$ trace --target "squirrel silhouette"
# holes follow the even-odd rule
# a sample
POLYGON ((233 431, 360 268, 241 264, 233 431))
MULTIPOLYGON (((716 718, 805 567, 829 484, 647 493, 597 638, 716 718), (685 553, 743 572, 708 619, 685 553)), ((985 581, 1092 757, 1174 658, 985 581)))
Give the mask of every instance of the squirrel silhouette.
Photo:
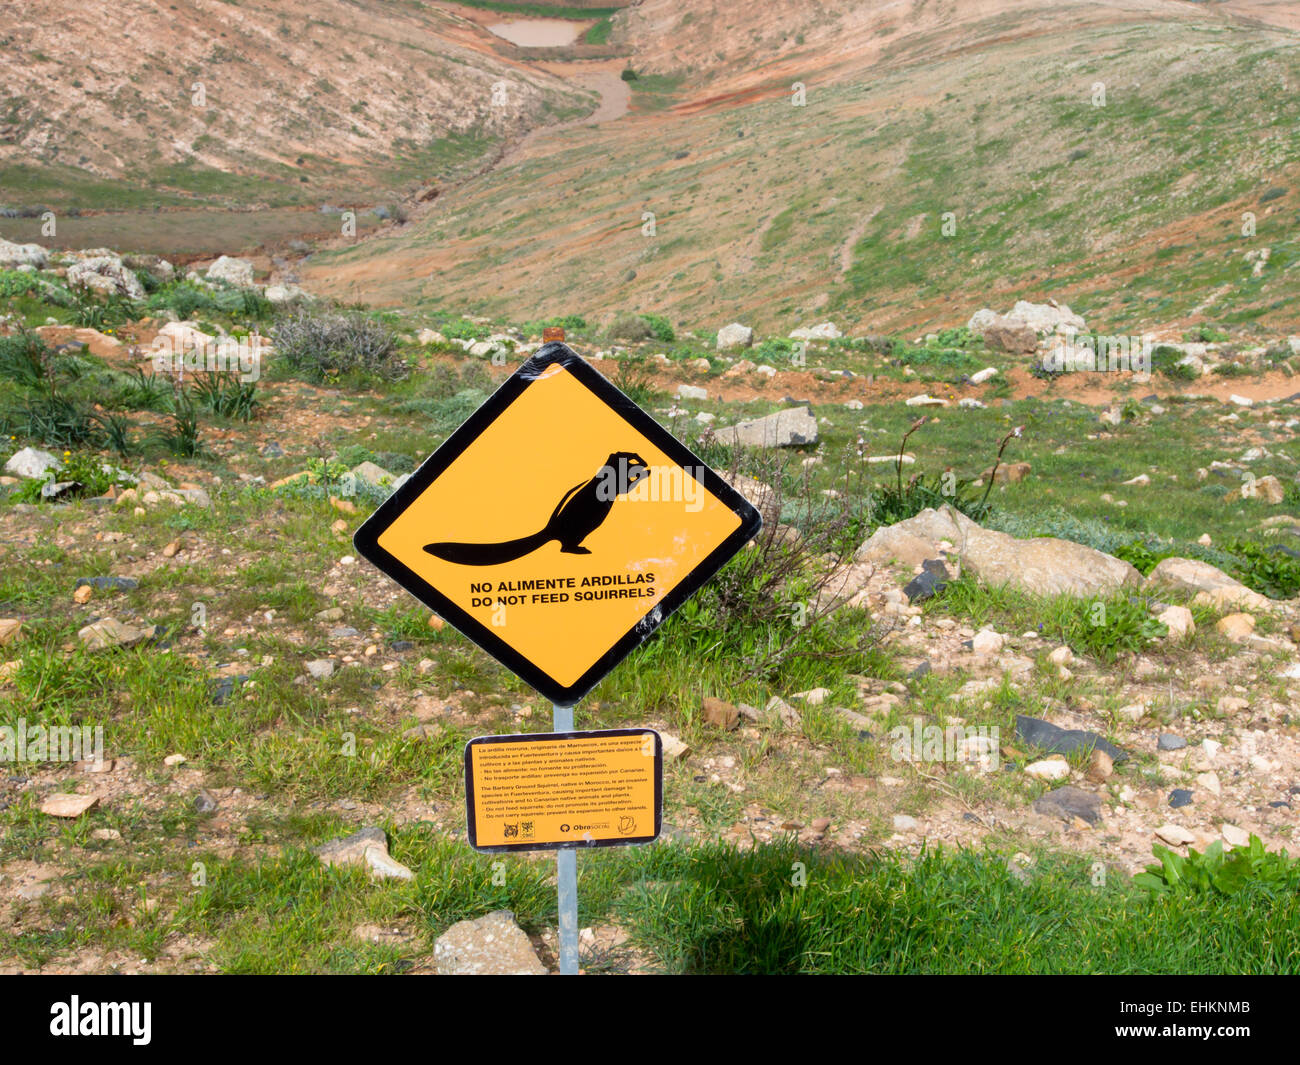
POLYGON ((592 478, 569 489, 559 501, 545 525, 537 533, 498 543, 439 542, 427 544, 422 549, 438 558, 461 565, 487 566, 509 562, 527 555, 554 540, 559 541, 562 553, 589 554, 590 550, 581 543, 605 521, 617 496, 626 494, 650 472, 644 459, 632 452, 614 452, 592 478))

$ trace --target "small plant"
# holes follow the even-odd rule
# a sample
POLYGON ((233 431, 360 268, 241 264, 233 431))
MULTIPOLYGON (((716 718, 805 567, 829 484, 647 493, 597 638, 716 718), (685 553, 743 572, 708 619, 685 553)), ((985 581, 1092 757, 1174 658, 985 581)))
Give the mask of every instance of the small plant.
POLYGON ((1277 547, 1267 548, 1255 541, 1229 540, 1222 545, 1224 550, 1234 557, 1236 565, 1231 568, 1234 576, 1253 590, 1274 599, 1289 599, 1300 593, 1300 559, 1293 558, 1277 547))
POLYGON ((1285 852, 1267 852, 1259 837, 1251 835, 1247 846, 1234 849, 1225 855, 1222 843, 1216 840, 1202 854, 1190 849, 1185 857, 1159 845, 1153 846, 1153 854, 1160 861, 1133 877, 1133 882, 1155 896, 1194 895, 1232 895, 1248 887, 1257 885, 1272 892, 1292 894, 1300 890, 1300 863, 1285 852))
POLYGON ((155 441, 177 457, 194 458, 204 453, 204 449, 200 441, 200 426, 198 412, 195 404, 188 394, 178 391, 174 399, 171 424, 158 431, 155 435, 155 441))
POLYGON ((218 416, 232 418, 247 422, 251 420, 259 404, 256 398, 256 383, 242 381, 234 371, 219 371, 197 376, 191 394, 195 402, 218 416))
POLYGON ((36 333, 24 330, 12 335, 0 337, 0 376, 11 380, 25 388, 49 388, 54 369, 54 353, 36 333))
POLYGON ((134 449, 130 437, 130 426, 126 418, 119 414, 101 414, 96 416, 97 423, 102 431, 105 445, 114 451, 122 458, 128 458, 134 449))
POLYGON ((146 375, 142 367, 134 365, 128 372, 126 381, 117 387, 117 402, 128 409, 152 411, 166 411, 170 405, 172 391, 168 383, 152 372, 146 375))
POLYGON ((645 406, 654 401, 659 392, 654 386, 653 372, 645 358, 625 357, 618 360, 618 367, 614 380, 615 385, 638 406, 645 406))

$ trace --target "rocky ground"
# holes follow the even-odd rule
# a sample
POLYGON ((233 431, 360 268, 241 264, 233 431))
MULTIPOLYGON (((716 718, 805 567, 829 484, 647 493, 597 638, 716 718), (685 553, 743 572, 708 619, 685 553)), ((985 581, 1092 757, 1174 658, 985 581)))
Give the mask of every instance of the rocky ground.
MULTIPOLYGON (((951 353, 986 363, 981 371, 936 372, 925 362, 883 360, 827 323, 766 340, 738 322, 670 358, 653 340, 573 342, 615 379, 636 368, 644 402, 677 431, 733 462, 724 472, 763 512, 773 536, 747 549, 754 556, 786 543, 814 583, 807 606, 822 630, 857 647, 842 657, 746 673, 717 657, 625 664, 582 707, 583 725, 652 725, 666 735, 666 837, 677 843, 732 842, 743 849, 793 838, 820 852, 918 854, 936 846, 986 849, 1023 872, 1047 853, 1071 852, 1122 878, 1149 864, 1153 845, 1293 848, 1300 780, 1296 590, 1284 571, 1245 567, 1237 554, 1212 554, 1248 537, 1285 568, 1300 521, 1290 443, 1297 420, 1289 378, 1300 338, 1163 339, 1165 372, 1032 374, 1060 341, 1087 330, 1070 308, 1047 302, 976 314, 951 353), (975 522, 949 492, 891 522, 869 521, 844 550, 828 550, 806 505, 854 507, 927 466, 927 432, 980 491, 992 479, 993 516, 975 522), (1098 528, 1115 518, 1161 557, 1098 549, 1128 539, 1034 535, 1052 495, 1098 528), (1069 454, 1093 446, 1115 467, 1082 489, 1069 454), (1012 450, 971 470, 972 426, 1012 450), (854 452, 874 489, 853 497, 854 452), (1171 434, 1204 445, 1170 447, 1171 434)), ((93 455, 111 484, 93 496, 72 470, 75 457, 11 435, 0 485, 0 689, 9 719, 104 726, 103 760, 13 762, 0 781, 0 925, 12 969, 190 971, 238 966, 234 932, 195 913, 193 856, 228 872, 268 861, 300 870, 331 865, 408 892, 439 883, 431 845, 465 848, 458 751, 469 735, 546 728, 549 707, 352 553, 351 531, 439 441, 420 420, 441 414, 440 400, 413 413, 402 404, 437 375, 498 382, 539 344, 520 328, 481 323, 466 336, 448 320, 408 323, 398 347, 414 368, 407 384, 350 390, 281 373, 274 343, 258 343, 257 416, 209 419, 200 455, 168 458, 152 443, 132 457, 93 455), (91 903, 78 879, 95 869, 107 918, 68 923, 91 903)), ((554 928, 529 923, 530 939, 493 910, 427 924, 373 901, 339 915, 337 936, 421 972, 475 969, 485 936, 506 936, 493 964, 537 971, 554 964, 554 928)), ((104 248, 58 258, 36 246, 1 245, 9 269, 55 301, 65 291, 139 301, 145 273, 164 291, 254 292, 270 306, 311 306, 301 289, 254 286, 252 263, 225 257, 179 281, 161 260, 125 261, 104 248)), ((186 319, 167 308, 96 328, 53 314, 33 332, 51 350, 100 368, 106 387, 153 360, 160 338, 179 352, 216 351, 248 331, 216 311, 186 319)), ((618 954, 624 969, 656 964, 614 916, 583 933, 588 964, 618 954)), ((166 408, 136 412, 141 429, 166 423, 166 408)), ((897 350, 927 352, 944 342, 924 335, 897 350)), ((688 647, 690 629, 667 627, 663 639, 688 647)))

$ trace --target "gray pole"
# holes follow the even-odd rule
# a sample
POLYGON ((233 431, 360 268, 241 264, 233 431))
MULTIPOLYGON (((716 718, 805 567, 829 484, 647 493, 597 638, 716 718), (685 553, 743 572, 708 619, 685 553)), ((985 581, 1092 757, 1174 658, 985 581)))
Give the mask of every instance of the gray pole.
MULTIPOLYGON (((557 854, 558 909, 560 956, 560 974, 565 975, 576 975, 578 971, 578 920, 577 895, 576 851, 572 849, 558 849, 557 854)), ((557 733, 572 732, 574 727, 574 707, 553 704, 553 731, 557 733)))

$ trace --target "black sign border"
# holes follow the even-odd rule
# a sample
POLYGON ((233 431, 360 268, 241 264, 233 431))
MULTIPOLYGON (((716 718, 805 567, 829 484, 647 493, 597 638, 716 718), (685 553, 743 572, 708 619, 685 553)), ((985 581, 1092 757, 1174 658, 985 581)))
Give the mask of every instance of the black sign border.
POLYGON ((467 838, 472 848, 483 853, 548 850, 585 849, 600 847, 642 845, 656 842, 662 830, 663 784, 663 752, 662 739, 657 730, 649 728, 622 728, 618 729, 539 733, 521 733, 475 737, 466 743, 463 756, 465 777, 467 838), (471 749, 477 745, 569 739, 601 738, 613 736, 642 735, 654 735, 654 830, 652 835, 592 840, 580 840, 530 844, 526 843, 478 846, 475 827, 473 781, 471 767, 471 749))
MULTIPOLYGON (((356 551, 451 625, 558 706, 574 705, 704 584, 762 528, 762 518, 752 504, 580 356, 562 342, 550 342, 538 350, 511 376, 358 528, 352 540, 356 551), (740 526, 696 567, 687 577, 655 604, 661 614, 655 626, 645 626, 645 615, 573 684, 564 686, 511 647, 488 627, 465 611, 379 545, 378 538, 543 372, 558 363, 678 465, 702 471, 702 484, 741 519, 740 526)), ((563 434, 564 426, 556 425, 557 434, 563 434)))

